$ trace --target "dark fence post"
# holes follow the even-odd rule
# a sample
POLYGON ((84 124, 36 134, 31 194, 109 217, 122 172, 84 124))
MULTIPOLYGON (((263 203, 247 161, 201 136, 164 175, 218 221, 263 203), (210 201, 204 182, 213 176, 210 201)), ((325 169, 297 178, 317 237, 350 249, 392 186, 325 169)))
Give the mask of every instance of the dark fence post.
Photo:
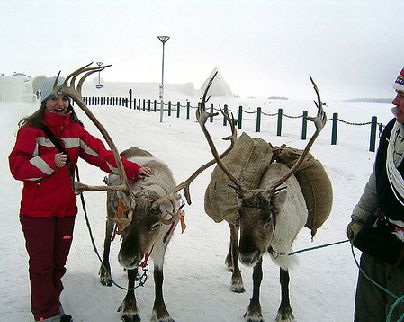
POLYGON ((154 100, 154 110, 156 113, 157 109, 157 100, 154 100))
POLYGON ((282 121, 283 113, 283 109, 278 109, 277 127, 277 136, 281 136, 282 134, 282 121))
POLYGON ((331 145, 336 145, 337 143, 337 127, 338 117, 338 113, 334 112, 333 114, 332 125, 332 130, 331 145))
POLYGON ((190 103, 188 100, 187 105, 186 118, 187 120, 190 119, 190 103))
POLYGON ((261 118, 261 107, 257 107, 257 111, 256 114, 257 112, 256 125, 256 132, 260 132, 261 118))
POLYGON ((150 107, 151 103, 150 99, 148 99, 147 104, 147 111, 150 112, 150 108, 152 107, 150 107))
POLYGON ((130 89, 129 92, 129 109, 133 108, 132 107, 132 89, 130 89))
POLYGON ((171 101, 169 101, 168 104, 168 116, 171 116, 171 101))
POLYGON ((372 118, 371 128, 370 143, 369 151, 374 152, 375 150, 376 133, 377 125, 377 118, 378 117, 374 116, 372 118))
POLYGON ((238 109, 237 124, 237 128, 240 129, 242 128, 242 108, 243 110, 242 106, 239 106, 238 109))
POLYGON ((302 118, 302 125, 301 138, 302 140, 306 139, 307 135, 307 121, 308 111, 303 111, 302 118))
MULTIPOLYGON (((224 104, 224 112, 227 116, 229 114, 228 107, 228 105, 226 104, 224 104)), ((227 120, 225 116, 223 118, 223 126, 227 126, 227 120)))
POLYGON ((176 109, 177 107, 176 113, 176 117, 179 118, 180 116, 180 102, 177 102, 176 109))
POLYGON ((142 102, 143 102, 143 108, 142 108, 144 112, 146 109, 146 101, 144 98, 142 102))
MULTIPOLYGON (((211 116, 213 114, 214 106, 213 108, 213 103, 211 103, 211 107, 210 110, 211 116)), ((213 122, 213 116, 210 117, 210 122, 213 122)))

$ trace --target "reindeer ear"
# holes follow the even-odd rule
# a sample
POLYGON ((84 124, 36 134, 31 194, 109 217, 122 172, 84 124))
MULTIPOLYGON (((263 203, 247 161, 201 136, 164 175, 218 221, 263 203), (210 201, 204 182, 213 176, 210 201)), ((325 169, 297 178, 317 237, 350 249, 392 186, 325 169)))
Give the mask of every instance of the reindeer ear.
POLYGON ((131 208, 134 209, 136 205, 134 198, 133 199, 131 194, 131 196, 127 196, 127 194, 121 191, 116 191, 118 198, 124 202, 127 208, 131 208))
POLYGON ((159 208, 162 213, 165 213, 167 211, 172 212, 175 208, 175 200, 174 198, 170 196, 169 198, 160 204, 159 203, 159 208))

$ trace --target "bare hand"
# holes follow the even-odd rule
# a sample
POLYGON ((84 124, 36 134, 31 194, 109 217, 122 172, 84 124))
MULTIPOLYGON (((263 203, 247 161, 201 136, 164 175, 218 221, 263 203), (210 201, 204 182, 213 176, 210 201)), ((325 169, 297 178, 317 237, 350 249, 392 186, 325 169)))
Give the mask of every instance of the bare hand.
POLYGON ((66 165, 67 161, 67 155, 62 152, 61 153, 55 154, 55 165, 59 168, 60 168, 66 165))
POLYGON ((139 169, 139 173, 138 175, 139 179, 145 179, 143 178, 148 177, 150 176, 152 172, 150 168, 148 167, 142 167, 139 169))

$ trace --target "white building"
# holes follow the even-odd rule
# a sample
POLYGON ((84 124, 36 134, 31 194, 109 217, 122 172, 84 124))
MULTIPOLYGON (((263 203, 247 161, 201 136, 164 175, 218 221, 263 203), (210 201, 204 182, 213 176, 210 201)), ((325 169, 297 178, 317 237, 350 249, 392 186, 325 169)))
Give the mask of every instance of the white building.
POLYGON ((3 74, 0 75, 0 101, 9 102, 35 102, 36 98, 32 91, 32 82, 31 77, 24 74, 16 73, 15 72, 13 76, 6 76, 3 74))

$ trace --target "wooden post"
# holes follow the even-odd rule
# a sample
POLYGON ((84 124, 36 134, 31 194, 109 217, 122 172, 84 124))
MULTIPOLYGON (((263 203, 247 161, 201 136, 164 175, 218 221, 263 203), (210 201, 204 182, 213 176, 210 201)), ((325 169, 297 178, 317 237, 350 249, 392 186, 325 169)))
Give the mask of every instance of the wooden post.
POLYGON ((302 140, 306 139, 307 135, 307 121, 308 111, 303 111, 302 118, 302 125, 301 138, 302 140))
MULTIPOLYGON (((213 104, 212 102, 211 104, 210 113, 213 114, 213 108, 214 110, 213 104)), ((213 116, 210 117, 210 122, 213 122, 213 116)))
POLYGON ((372 117, 371 127, 370 144, 369 151, 374 152, 375 150, 376 135, 377 123, 377 117, 375 116, 372 117))
POLYGON ((150 108, 152 108, 150 106, 151 102, 149 98, 147 102, 147 111, 150 112, 150 108))
POLYGON ((168 116, 171 116, 171 101, 169 101, 168 104, 168 116))
POLYGON ((143 108, 143 111, 147 110, 146 109, 146 101, 147 100, 143 99, 143 106, 142 104, 143 108))
POLYGON ((261 107, 257 107, 257 111, 256 114, 257 112, 256 125, 256 132, 260 132, 261 118, 261 107))
POLYGON ((132 89, 130 89, 129 92, 129 109, 133 108, 132 107, 132 89))
POLYGON ((242 110, 243 110, 242 106, 239 106, 238 109, 237 124, 237 128, 240 129, 242 128, 242 110))
POLYGON ((278 109, 277 127, 277 136, 281 136, 282 134, 282 121, 283 113, 283 109, 278 109))
POLYGON ((179 118, 180 116, 180 102, 177 102, 176 109, 176 117, 179 118))
POLYGON ((154 100, 154 110, 156 113, 157 109, 157 100, 154 100))
POLYGON ((338 117, 338 113, 334 112, 333 114, 332 125, 332 132, 331 141, 331 145, 336 145, 337 143, 337 129, 338 117))
MULTIPOLYGON (((224 104, 224 110, 223 110, 226 115, 230 114, 229 113, 228 109, 228 105, 226 104, 224 104)), ((223 126, 227 126, 227 120, 225 116, 223 116, 223 126)))
POLYGON ((187 120, 190 119, 190 103, 191 102, 187 101, 187 105, 186 118, 187 120))

